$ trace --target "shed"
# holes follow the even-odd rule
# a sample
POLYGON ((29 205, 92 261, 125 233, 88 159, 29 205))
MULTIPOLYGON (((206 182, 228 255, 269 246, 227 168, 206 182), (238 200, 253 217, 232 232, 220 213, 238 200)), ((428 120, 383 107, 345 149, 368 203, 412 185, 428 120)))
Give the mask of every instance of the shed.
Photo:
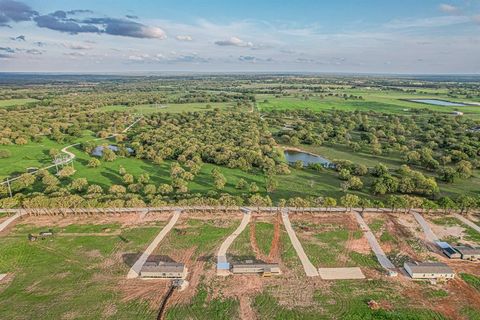
POLYGON ((459 252, 460 256, 461 254, 461 259, 465 260, 469 260, 473 261, 480 260, 480 247, 464 246, 455 246, 454 249, 459 252))
POLYGON ((183 263, 165 262, 146 262, 143 266, 140 272, 140 276, 144 278, 163 278, 184 279, 187 275, 187 269, 183 263))
POLYGON ((442 251, 445 255, 451 259, 460 259, 462 255, 449 244, 446 242, 437 241, 436 243, 437 245, 442 251))
POLYGON ((242 263, 232 264, 232 273, 237 274, 261 274, 267 276, 276 274, 280 274, 281 272, 280 268, 278 264, 273 264, 259 263, 248 262, 242 263))
POLYGON ((427 279, 444 280, 453 279, 455 274, 451 268, 447 264, 439 262, 431 262, 417 263, 405 262, 404 267, 408 274, 414 279, 427 279))

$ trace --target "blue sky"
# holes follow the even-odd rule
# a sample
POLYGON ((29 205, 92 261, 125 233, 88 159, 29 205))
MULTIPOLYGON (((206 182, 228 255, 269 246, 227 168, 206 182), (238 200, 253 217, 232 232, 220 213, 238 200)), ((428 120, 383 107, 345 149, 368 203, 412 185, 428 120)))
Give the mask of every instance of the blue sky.
POLYGON ((480 73, 480 0, 364 1, 345 0, 329 1, 283 1, 267 0, 220 1, 184 0, 180 1, 72 0, 53 1, 49 0, 0 0, 0 71, 102 72, 169 71, 233 72, 245 71, 257 72, 351 72, 374 73, 480 73))

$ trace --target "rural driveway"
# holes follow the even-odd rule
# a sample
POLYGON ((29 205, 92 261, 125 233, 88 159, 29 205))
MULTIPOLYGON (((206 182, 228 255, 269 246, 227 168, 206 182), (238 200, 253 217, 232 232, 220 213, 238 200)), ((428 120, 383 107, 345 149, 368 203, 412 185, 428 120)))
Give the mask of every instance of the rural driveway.
POLYGON ((248 224, 250 220, 251 216, 251 211, 249 210, 242 210, 244 213, 242 220, 240 224, 234 232, 229 236, 227 238, 222 244, 219 249, 217 255, 217 270, 219 266, 225 266, 227 263, 226 253, 231 245, 237 237, 241 234, 248 224))
POLYGON ((180 209, 175 211, 173 215, 169 222, 161 231, 147 248, 144 252, 131 268, 127 276, 127 279, 130 279, 138 277, 142 268, 144 264, 155 249, 176 223, 181 213, 180 209))
POLYGON ((412 213, 415 218, 422 228, 424 232, 427 241, 428 241, 434 244, 438 241, 439 241, 438 237, 434 234, 427 221, 418 212, 412 211, 412 213))
POLYGON ((0 224, 0 232, 1 232, 8 227, 8 225, 14 221, 18 218, 25 214, 26 213, 22 211, 18 211, 18 212, 4 221, 0 224))
POLYGON ((306 254, 291 225, 288 215, 288 211, 282 209, 282 219, 293 246, 302 264, 306 274, 309 277, 319 276, 317 269, 314 266, 310 261, 306 254))
POLYGON ((454 214, 454 217, 461 221, 465 224, 472 228, 478 232, 480 233, 480 226, 471 221, 459 214, 454 214))
POLYGON ((355 211, 353 212, 358 223, 362 230, 363 230, 372 250, 376 256, 381 266, 389 271, 393 271, 395 267, 386 255, 368 226, 362 217, 358 212, 355 211))

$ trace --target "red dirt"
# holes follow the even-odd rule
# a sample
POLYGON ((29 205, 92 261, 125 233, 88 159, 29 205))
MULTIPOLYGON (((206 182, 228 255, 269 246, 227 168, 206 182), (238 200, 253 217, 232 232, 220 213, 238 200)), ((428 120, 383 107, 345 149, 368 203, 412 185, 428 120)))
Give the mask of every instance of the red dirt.
POLYGON ((280 213, 276 213, 276 220, 274 226, 274 233, 273 237, 270 251, 269 255, 267 259, 268 262, 273 263, 278 262, 280 258, 280 252, 281 222, 281 217, 280 213))

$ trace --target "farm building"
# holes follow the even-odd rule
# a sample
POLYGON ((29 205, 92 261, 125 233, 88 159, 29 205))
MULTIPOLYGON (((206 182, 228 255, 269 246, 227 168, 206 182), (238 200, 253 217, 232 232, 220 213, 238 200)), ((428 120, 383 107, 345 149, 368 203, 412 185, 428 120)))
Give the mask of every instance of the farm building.
POLYGON ((441 249, 444 254, 451 259, 461 259, 461 254, 456 250, 449 244, 446 242, 442 242, 438 241, 437 243, 436 241, 437 246, 441 249))
POLYGON ((415 263, 405 262, 404 267, 408 274, 414 279, 426 279, 445 280, 454 278, 454 272, 449 266, 444 263, 439 262, 435 262, 415 263))
POLYGON ((255 263, 248 261, 244 263, 232 264, 232 273, 237 274, 261 274, 265 276, 277 275, 281 273, 280 266, 277 264, 255 263))
POLYGON ((480 260, 480 247, 464 246, 455 246, 454 249, 459 252, 460 256, 461 254, 461 259, 466 260, 470 260, 474 261, 476 260, 480 260))
POLYGON ((187 270, 186 266, 182 263, 166 262, 146 262, 143 266, 140 272, 140 276, 144 278, 163 278, 184 279, 187 275, 187 270))

